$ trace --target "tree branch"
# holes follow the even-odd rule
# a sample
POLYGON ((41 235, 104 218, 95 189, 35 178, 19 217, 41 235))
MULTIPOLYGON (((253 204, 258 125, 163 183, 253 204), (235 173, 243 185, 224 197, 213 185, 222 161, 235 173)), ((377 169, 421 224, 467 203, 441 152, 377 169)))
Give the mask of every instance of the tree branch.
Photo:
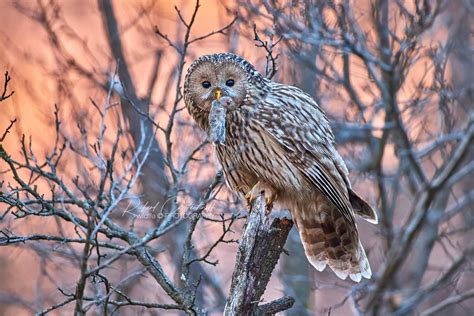
MULTIPOLYGON (((255 201, 251 207, 250 212, 244 233, 240 242, 233 274, 230 293, 224 311, 226 315, 244 315, 258 314, 259 309, 258 305, 269 281, 272 272, 277 263, 289 232, 293 225, 292 221, 285 218, 281 219, 275 218, 270 226, 266 221, 267 206, 264 199, 261 195, 255 201)), ((286 309, 290 308, 293 304, 292 298, 287 298, 284 305, 278 304, 278 306, 285 306, 286 309)), ((260 311, 270 310, 270 306, 266 307, 261 307, 260 311)))
POLYGON ((0 96, 0 102, 5 100, 10 97, 14 94, 14 91, 12 91, 9 93, 7 93, 8 87, 9 81, 10 83, 11 78, 9 75, 8 71, 6 71, 4 75, 4 85, 2 94, 0 96))

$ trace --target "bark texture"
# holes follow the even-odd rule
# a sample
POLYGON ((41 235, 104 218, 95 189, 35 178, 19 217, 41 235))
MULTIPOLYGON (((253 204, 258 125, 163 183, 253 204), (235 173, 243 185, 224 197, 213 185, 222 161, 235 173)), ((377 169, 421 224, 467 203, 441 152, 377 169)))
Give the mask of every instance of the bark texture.
POLYGON ((230 292, 226 303, 224 315, 270 315, 291 308, 294 302, 293 297, 284 297, 266 304, 258 305, 270 279, 272 273, 278 261, 288 235, 293 225, 292 221, 286 218, 275 218, 270 226, 266 217, 267 207, 264 199, 261 195, 255 201, 251 207, 250 212, 242 238, 240 242, 233 274, 230 292))

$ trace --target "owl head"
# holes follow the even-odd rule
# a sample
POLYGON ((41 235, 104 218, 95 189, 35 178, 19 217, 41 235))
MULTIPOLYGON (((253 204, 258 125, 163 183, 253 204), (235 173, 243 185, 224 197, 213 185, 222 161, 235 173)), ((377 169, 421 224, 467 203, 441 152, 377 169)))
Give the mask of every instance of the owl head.
POLYGON ((195 117, 201 112, 208 112, 213 101, 224 96, 231 98, 234 104, 238 107, 242 105, 248 94, 250 89, 263 82, 263 78, 251 64, 243 58, 231 53, 221 53, 202 56, 197 59, 190 65, 185 79, 184 88, 184 96, 187 107, 191 114, 195 117))

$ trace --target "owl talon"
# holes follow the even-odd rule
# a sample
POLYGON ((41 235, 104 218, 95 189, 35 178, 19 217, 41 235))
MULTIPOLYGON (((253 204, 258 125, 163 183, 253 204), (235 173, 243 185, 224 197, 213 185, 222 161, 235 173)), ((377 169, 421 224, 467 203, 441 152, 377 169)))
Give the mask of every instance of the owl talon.
POLYGON ((248 204, 249 205, 253 204, 253 203, 257 198, 259 196, 262 194, 264 194, 264 191, 263 191, 258 192, 258 190, 256 190, 257 183, 245 196, 246 199, 248 204))
POLYGON ((270 196, 272 197, 266 197, 266 205, 267 207, 265 215, 268 216, 271 212, 273 208, 273 206, 274 196, 270 196))
POLYGON ((266 205, 267 206, 266 213, 265 215, 268 216, 270 214, 273 207, 273 202, 275 201, 276 197, 276 193, 271 186, 265 184, 259 181, 253 187, 245 196, 245 197, 247 201, 248 205, 253 205, 252 204, 256 199, 258 196, 263 195, 265 199, 266 205))

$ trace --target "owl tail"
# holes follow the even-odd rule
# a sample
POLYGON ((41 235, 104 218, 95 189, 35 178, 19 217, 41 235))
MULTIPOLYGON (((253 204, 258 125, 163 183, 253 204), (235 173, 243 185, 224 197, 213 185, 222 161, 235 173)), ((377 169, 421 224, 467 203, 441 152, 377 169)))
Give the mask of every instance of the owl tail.
POLYGON ((349 276, 354 282, 359 282, 362 277, 370 279, 372 274, 368 259, 362 246, 359 239, 357 230, 355 223, 351 223, 330 203, 326 201, 322 201, 323 197, 318 197, 317 201, 304 205, 297 206, 291 210, 294 221, 297 225, 307 258, 314 267, 319 271, 323 271, 328 264, 338 277, 344 280, 349 276))

